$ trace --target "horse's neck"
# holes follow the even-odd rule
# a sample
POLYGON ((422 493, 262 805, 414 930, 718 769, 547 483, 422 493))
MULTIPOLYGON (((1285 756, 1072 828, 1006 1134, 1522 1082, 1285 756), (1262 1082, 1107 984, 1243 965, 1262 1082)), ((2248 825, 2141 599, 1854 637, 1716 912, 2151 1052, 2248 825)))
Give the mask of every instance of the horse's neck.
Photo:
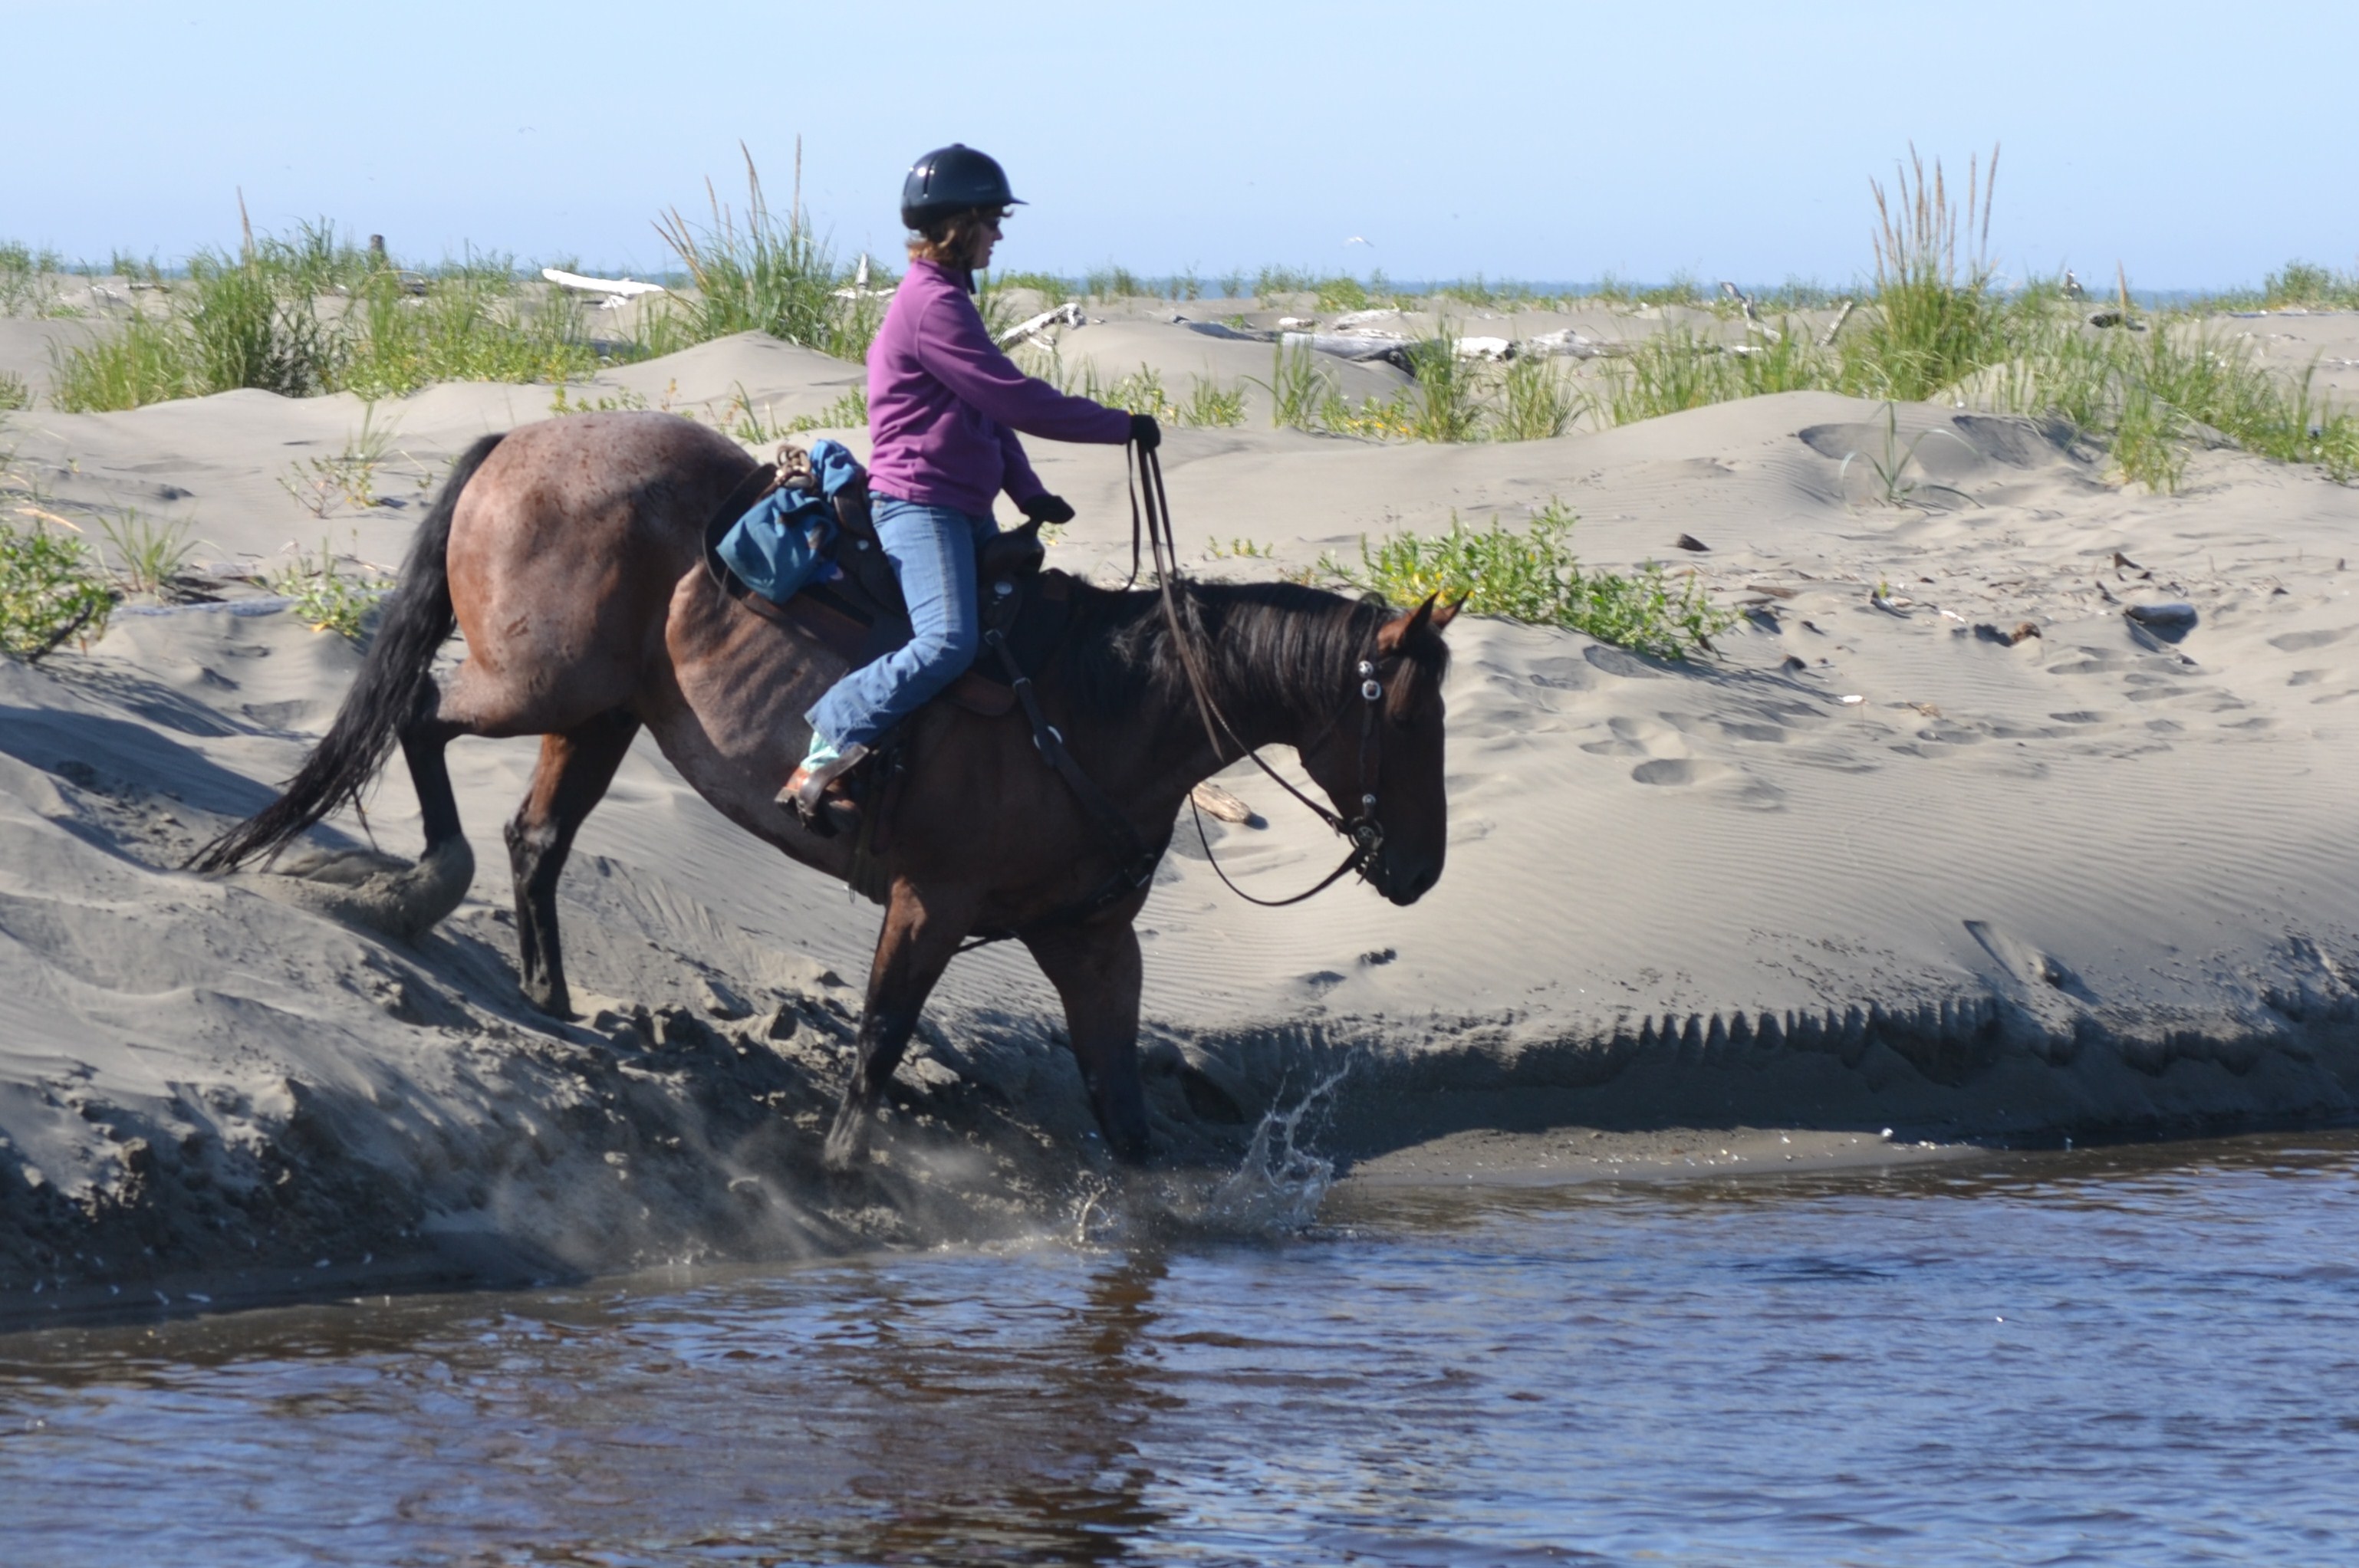
POLYGON ((1214 716, 1209 727, 1191 692, 1182 705, 1179 719, 1193 741, 1192 752, 1184 768, 1199 769, 1187 781, 1190 787, 1240 759, 1245 752, 1280 744, 1300 749, 1318 741, 1332 716, 1322 713, 1299 712, 1280 702, 1252 700, 1213 673, 1207 673, 1214 716))

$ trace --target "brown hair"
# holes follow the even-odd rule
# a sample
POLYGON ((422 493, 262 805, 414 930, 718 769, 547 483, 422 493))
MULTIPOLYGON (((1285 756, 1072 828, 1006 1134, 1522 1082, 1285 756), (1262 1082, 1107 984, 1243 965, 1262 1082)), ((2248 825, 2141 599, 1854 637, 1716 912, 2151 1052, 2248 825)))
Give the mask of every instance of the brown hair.
POLYGON ((908 242, 908 254, 914 260, 925 260, 955 270, 968 266, 980 230, 1003 218, 1009 210, 996 204, 965 209, 930 221, 908 242))

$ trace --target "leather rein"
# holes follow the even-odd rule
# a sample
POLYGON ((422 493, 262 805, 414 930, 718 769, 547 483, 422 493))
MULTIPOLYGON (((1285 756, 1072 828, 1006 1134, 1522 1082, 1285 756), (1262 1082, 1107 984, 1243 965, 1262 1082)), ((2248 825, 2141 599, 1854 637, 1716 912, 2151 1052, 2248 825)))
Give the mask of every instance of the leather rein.
MULTIPOLYGON (((1403 656, 1375 650, 1356 664, 1361 715, 1358 813, 1347 818, 1322 805, 1288 781, 1239 738, 1214 700, 1197 650, 1181 621, 1175 587, 1182 577, 1159 460, 1155 450, 1125 448, 1125 473, 1133 518, 1133 586, 1140 570, 1142 539, 1151 557, 1169 629, 1215 756, 1224 767, 1235 753, 1250 759, 1266 776, 1349 842, 1344 858, 1325 878, 1300 892, 1277 900, 1258 897, 1238 887, 1219 864, 1191 791, 1190 802, 1208 862, 1231 892, 1260 907, 1283 907, 1305 902, 1355 871, 1366 881, 1384 845, 1384 829, 1375 816, 1381 762, 1379 720, 1385 690, 1381 671, 1403 656)), ((1345 708, 1340 708, 1311 742, 1314 746, 1342 723, 1345 708)))

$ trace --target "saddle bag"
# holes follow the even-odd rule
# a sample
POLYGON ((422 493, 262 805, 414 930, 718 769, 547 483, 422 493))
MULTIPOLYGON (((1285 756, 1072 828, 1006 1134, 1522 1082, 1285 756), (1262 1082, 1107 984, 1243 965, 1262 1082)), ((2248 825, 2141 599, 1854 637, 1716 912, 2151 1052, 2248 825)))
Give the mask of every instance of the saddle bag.
POLYGON ((850 534, 869 556, 877 555, 867 520, 866 475, 857 461, 841 443, 822 439, 807 453, 795 447, 782 448, 776 468, 777 481, 726 529, 714 548, 721 560, 752 590, 773 602, 785 602, 808 585, 836 577, 840 540, 850 534))

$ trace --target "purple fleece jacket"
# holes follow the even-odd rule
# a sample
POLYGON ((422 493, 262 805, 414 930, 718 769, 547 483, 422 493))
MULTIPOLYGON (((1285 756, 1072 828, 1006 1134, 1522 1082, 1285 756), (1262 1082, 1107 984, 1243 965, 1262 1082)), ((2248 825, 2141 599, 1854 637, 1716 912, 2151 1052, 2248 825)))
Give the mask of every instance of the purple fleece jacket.
POLYGON ((961 278, 930 262, 914 259, 891 300, 868 357, 872 491, 883 495, 986 516, 1001 489, 1020 504, 1046 492, 1016 440, 1016 431, 1072 442, 1121 444, 1130 436, 1130 415, 1063 393, 1021 373, 994 344, 961 278))

